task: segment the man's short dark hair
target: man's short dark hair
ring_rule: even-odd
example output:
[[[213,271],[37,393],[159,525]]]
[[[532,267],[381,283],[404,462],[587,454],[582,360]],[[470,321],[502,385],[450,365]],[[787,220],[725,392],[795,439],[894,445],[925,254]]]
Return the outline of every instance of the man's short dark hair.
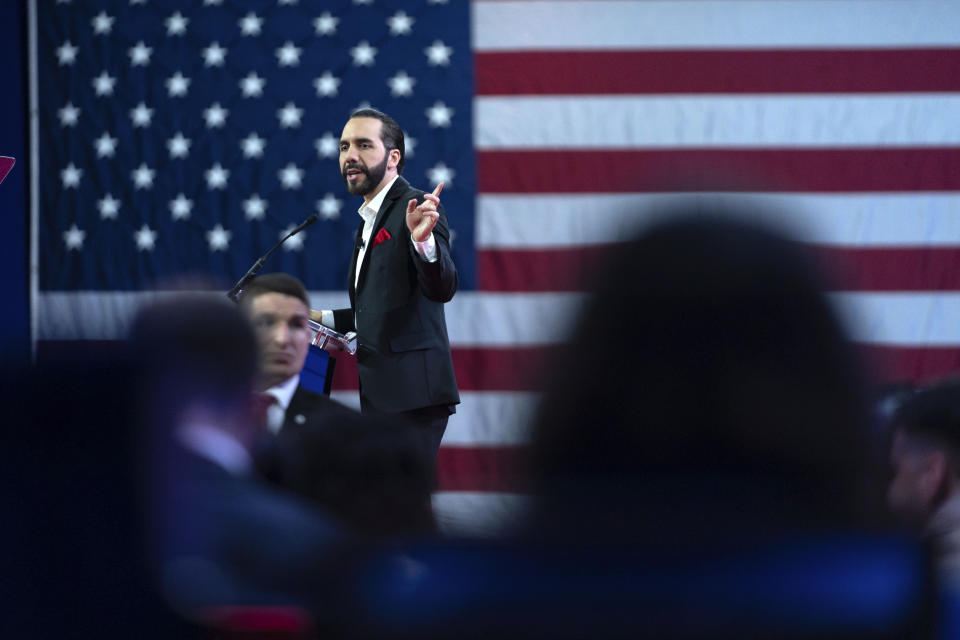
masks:
[[[309,309],[310,305],[309,297],[304,284],[297,278],[285,273],[271,273],[258,276],[243,290],[241,297],[241,304],[250,304],[257,296],[268,293],[278,293],[291,296],[300,299]]]
[[[381,133],[381,139],[388,152],[392,149],[397,149],[400,153],[400,159],[397,166],[398,173],[402,172],[405,165],[405,145],[404,134],[398,123],[390,116],[376,109],[370,108],[362,108],[351,113],[350,119],[359,118],[374,118],[382,122]]]
[[[894,429],[900,428],[910,435],[931,437],[960,452],[960,378],[952,378],[919,390],[903,402],[896,411],[892,419],[892,425]]]

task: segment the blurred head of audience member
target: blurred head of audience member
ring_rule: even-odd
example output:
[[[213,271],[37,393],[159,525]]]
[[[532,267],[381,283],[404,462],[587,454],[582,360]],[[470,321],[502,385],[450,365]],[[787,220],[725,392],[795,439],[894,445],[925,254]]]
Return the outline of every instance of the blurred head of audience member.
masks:
[[[280,440],[279,484],[337,516],[354,530],[371,538],[428,534],[436,531],[431,501],[433,478],[431,466],[421,453],[413,427],[385,416],[343,412],[336,420],[323,425],[307,425],[289,432]]]
[[[877,462],[868,442],[869,416],[864,385],[841,326],[823,292],[823,283],[801,247],[775,232],[744,221],[743,213],[689,208],[662,212],[658,222],[615,252],[582,311],[569,349],[558,364],[534,429],[532,459],[540,516],[551,530],[582,537],[597,527],[629,533],[699,530],[708,522],[712,534],[727,528],[857,523],[882,509],[882,499],[871,495],[871,473]]]
[[[299,374],[307,356],[312,334],[308,323],[310,304],[306,288],[299,279],[284,273],[271,273],[258,276],[244,289],[241,299],[241,307],[255,327],[260,350],[260,372],[257,386],[258,390],[264,390],[282,383]]]
[[[892,442],[890,456],[894,476],[889,486],[887,495],[889,507],[898,515],[910,522],[925,528],[944,560],[944,564],[955,570],[960,570],[960,379],[950,379],[919,390],[901,403],[891,419]]]
[[[145,417],[158,428],[157,435],[170,436],[177,425],[202,422],[218,429],[248,449],[256,432],[250,411],[250,398],[257,370],[256,338],[252,329],[232,304],[200,295],[180,294],[154,303],[141,311],[136,318],[131,333],[131,343],[145,373],[142,387],[145,394]]]

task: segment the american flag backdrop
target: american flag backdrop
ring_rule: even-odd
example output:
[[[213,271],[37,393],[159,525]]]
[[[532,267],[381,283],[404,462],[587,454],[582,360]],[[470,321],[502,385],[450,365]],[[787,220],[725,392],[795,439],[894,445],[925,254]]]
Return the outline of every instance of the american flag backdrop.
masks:
[[[446,310],[462,404],[451,420],[441,449],[439,506],[476,522],[496,521],[523,498],[513,472],[538,400],[539,367],[553,351],[580,305],[583,275],[599,257],[645,221],[652,206],[695,188],[699,197],[731,198],[790,215],[786,222],[835,272],[839,289],[831,294],[881,380],[923,380],[960,369],[960,3],[907,0],[498,1],[494,0],[32,0],[34,80],[37,91],[34,334],[42,350],[65,340],[119,339],[136,305],[184,273],[208,273],[228,287],[287,230],[315,211],[322,219],[274,255],[265,271],[287,271],[306,281],[315,309],[346,306],[346,275],[360,200],[345,193],[337,168],[337,137],[351,109],[368,104],[394,115],[408,135],[407,179],[423,189],[442,181],[462,288]],[[356,368],[348,358],[340,358],[333,396],[356,406]]]

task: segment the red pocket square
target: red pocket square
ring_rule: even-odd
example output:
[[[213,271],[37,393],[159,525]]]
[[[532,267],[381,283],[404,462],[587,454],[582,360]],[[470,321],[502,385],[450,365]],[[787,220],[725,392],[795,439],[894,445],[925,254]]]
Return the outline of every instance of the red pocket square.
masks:
[[[379,244],[391,238],[390,234],[385,228],[381,228],[381,229],[376,235],[372,246],[375,247]]]

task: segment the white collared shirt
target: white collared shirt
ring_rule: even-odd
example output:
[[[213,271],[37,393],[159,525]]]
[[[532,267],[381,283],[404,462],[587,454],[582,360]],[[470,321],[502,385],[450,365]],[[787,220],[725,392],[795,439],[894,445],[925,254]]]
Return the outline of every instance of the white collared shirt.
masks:
[[[285,416],[293,396],[299,384],[300,375],[298,374],[275,386],[266,389],[263,393],[271,395],[275,398],[276,402],[267,408],[267,427],[272,433],[277,434],[283,425]]]
[[[377,215],[389,190],[399,176],[394,176],[377,194],[369,203],[365,202],[359,207],[358,212],[364,223],[361,235],[361,243],[357,255],[354,288],[357,286],[364,258],[376,220]]]

